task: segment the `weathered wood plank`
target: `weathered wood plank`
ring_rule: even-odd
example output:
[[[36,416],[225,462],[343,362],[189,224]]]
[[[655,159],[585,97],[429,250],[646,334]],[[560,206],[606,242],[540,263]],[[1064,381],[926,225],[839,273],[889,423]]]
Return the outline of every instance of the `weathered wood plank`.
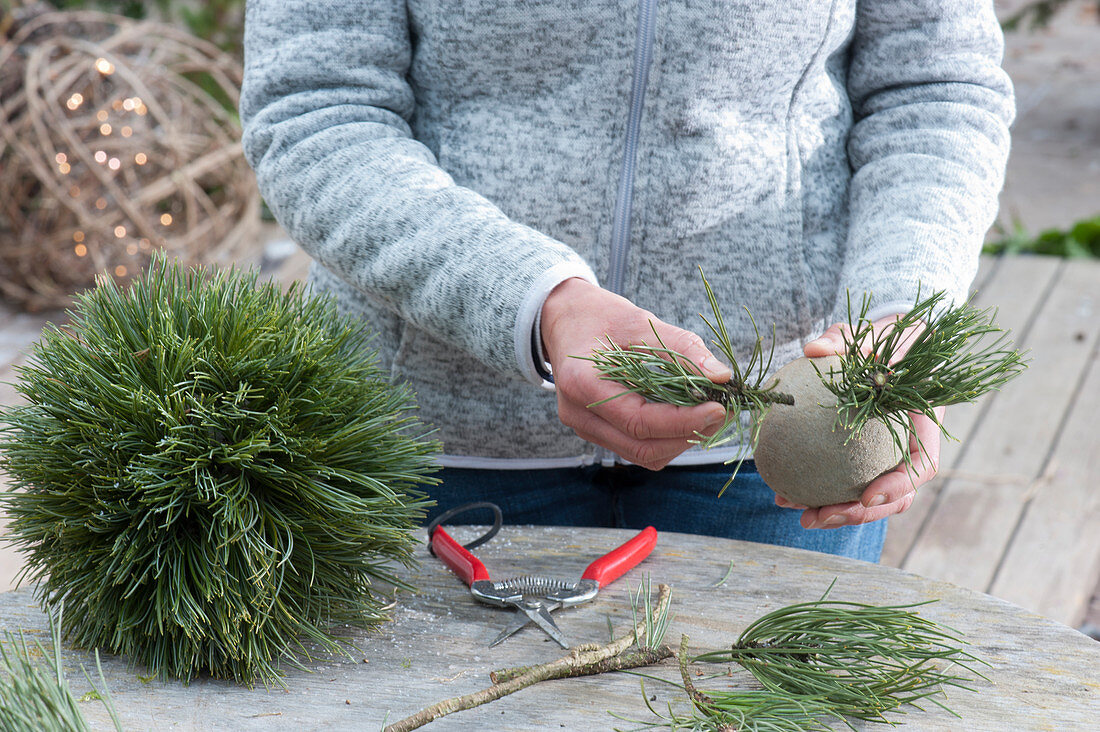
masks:
[[[18,377],[15,367],[25,362],[27,349],[40,335],[47,320],[57,322],[63,314],[56,312],[32,314],[15,312],[5,305],[0,311],[0,405],[9,407],[23,400],[13,387]],[[0,540],[0,592],[14,588],[16,578],[22,567],[22,558],[9,543]],[[6,516],[0,514],[0,538],[6,534],[7,521]],[[0,491],[7,490],[6,476],[0,471]]]
[[[8,518],[6,513],[0,512],[0,592],[5,592],[15,588],[16,580],[23,566],[23,558],[10,543],[6,541]],[[8,490],[8,476],[0,470],[0,491]]]
[[[605,641],[609,616],[617,631],[628,626],[631,613],[629,593],[644,576],[674,585],[671,642],[688,633],[693,651],[730,644],[750,621],[783,605],[817,598],[835,577],[834,599],[884,604],[903,604],[939,599],[920,610],[921,615],[956,628],[973,643],[972,651],[992,665],[972,693],[953,691],[948,702],[962,717],[957,719],[933,705],[897,718],[899,728],[924,730],[1091,729],[1100,700],[1100,644],[1064,626],[985,595],[882,566],[803,551],[681,534],[662,534],[653,555],[638,568],[603,590],[593,603],[557,613],[562,631],[576,643]],[[553,660],[563,652],[535,629],[526,629],[496,648],[486,648],[509,612],[476,603],[465,586],[421,548],[421,570],[407,575],[421,591],[401,598],[393,621],[371,637],[351,633],[364,651],[351,659],[325,658],[308,664],[312,673],[288,670],[285,688],[247,690],[226,682],[198,679],[189,684],[140,680],[148,672],[114,656],[103,659],[107,682],[126,729],[261,730],[378,730],[386,717],[393,722],[437,701],[486,687],[491,669]],[[448,717],[426,728],[462,732],[476,730],[608,729],[625,726],[607,712],[647,719],[637,676],[609,673],[598,677],[547,682],[478,708]],[[476,551],[496,578],[531,572],[575,580],[593,556],[627,539],[633,532],[597,529],[506,527],[498,538]],[[27,591],[0,594],[0,625],[45,640],[46,621]],[[92,655],[67,649],[63,653],[69,681],[78,696],[90,689],[78,666],[95,670]],[[656,708],[686,704],[674,686],[647,681],[646,690]],[[95,729],[110,730],[108,719],[97,701],[81,704]],[[743,675],[701,682],[704,688],[743,684]],[[677,679],[675,667],[667,662],[653,672],[666,679]],[[735,568],[727,582],[715,588],[732,559]],[[456,527],[456,539],[467,540],[475,534]]]
[[[43,329],[48,322],[59,323],[66,321],[65,311],[53,311],[42,313],[33,313],[13,312],[5,307],[0,313],[0,405],[10,405],[16,403],[19,398],[12,384],[17,380],[17,374],[14,367],[24,362],[28,348],[40,337]]]
[[[992,397],[986,397],[978,402],[953,406],[946,412],[946,426],[956,440],[943,440],[941,444],[940,476],[919,489],[917,498],[909,511],[891,519],[881,562],[890,566],[902,567],[922,532],[928,529],[935,513],[939,494],[954,476],[960,475],[960,462],[969,444],[984,438],[979,426]],[[975,288],[974,306],[983,308],[993,307],[998,309],[996,321],[1001,327],[1013,331],[1013,338],[1026,336],[1026,328],[1062,264],[1058,258],[1009,257],[1005,258],[983,257]]]
[[[1020,345],[1030,348],[1031,367],[1000,393],[985,397],[990,402],[978,432],[973,436],[957,466],[958,474],[944,486],[929,522],[902,566],[909,570],[987,592],[995,572],[1029,496],[1032,482],[1039,478],[1060,423],[1069,406],[1088,360],[1088,343],[1075,340],[1078,332],[1092,333],[1097,326],[1086,301],[1096,290],[1097,274],[1093,267],[1078,267],[1061,265],[1057,280]]]
[[[47,322],[59,322],[65,317],[63,312],[52,311],[47,313],[12,313],[0,326],[0,368],[19,358],[25,351],[29,345],[36,341],[40,336],[43,328]]]
[[[1071,265],[1092,272],[1077,280],[1070,278],[1065,286],[1085,286],[1077,301],[1081,317],[1092,320],[1091,330],[1071,333],[1065,342],[1052,345],[1052,357],[1074,360],[1081,349],[1090,354],[1086,359],[1088,370],[1073,396],[1067,420],[1057,434],[1057,442],[1042,472],[1048,479],[1036,481],[1028,494],[1022,516],[989,592],[1074,627],[1081,623],[1100,572],[1100,493],[1096,488],[1100,475],[1100,365],[1097,361],[1100,339],[1100,287],[1100,263],[1084,262]]]
[[[1083,621],[1078,627],[1081,632],[1086,634],[1099,641],[1100,641],[1100,581],[1093,589],[1091,599],[1086,609]]]

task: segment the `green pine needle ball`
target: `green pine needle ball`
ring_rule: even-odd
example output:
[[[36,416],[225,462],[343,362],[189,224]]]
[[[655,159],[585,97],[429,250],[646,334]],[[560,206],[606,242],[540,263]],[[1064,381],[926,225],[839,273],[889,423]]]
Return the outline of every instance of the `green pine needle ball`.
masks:
[[[10,518],[9,539],[25,554],[26,570],[48,609],[64,603],[63,633],[73,643],[129,656],[160,676],[189,679],[201,673],[250,683],[277,679],[279,662],[297,663],[307,648],[347,652],[330,628],[339,622],[369,628],[387,619],[388,586],[403,586],[393,568],[412,565],[413,529],[421,524],[429,503],[416,488],[432,481],[438,444],[425,438],[410,391],[387,382],[361,325],[338,313],[332,301],[258,282],[255,273],[190,271],[159,256],[126,290],[107,280],[78,298],[69,326],[48,326],[32,350],[16,387],[28,403],[0,411],[0,468],[9,473],[12,490],[2,497]]]

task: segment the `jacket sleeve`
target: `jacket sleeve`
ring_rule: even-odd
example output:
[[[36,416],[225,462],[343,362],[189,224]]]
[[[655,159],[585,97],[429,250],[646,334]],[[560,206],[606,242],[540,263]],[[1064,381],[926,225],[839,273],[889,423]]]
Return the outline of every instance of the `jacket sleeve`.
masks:
[[[1009,148],[1009,127],[1015,114],[1012,84],[1000,67],[1004,40],[990,0],[859,0],[847,85],[855,121],[849,141],[849,157],[853,171],[850,192],[850,228],[833,322],[847,321],[845,288],[856,303],[864,293],[872,293],[872,317],[910,310],[917,296],[918,284],[923,297],[942,289],[956,302],[964,301],[977,268],[983,238],[995,216]]]
[[[355,287],[382,302],[414,326],[471,354],[500,371],[540,383],[531,346],[535,317],[548,291],[571,275],[596,280],[590,269],[570,247],[508,218],[488,200],[457,184],[439,167],[430,149],[413,138],[410,123],[416,102],[406,77],[412,52],[404,0],[334,0],[320,4],[301,0],[254,0],[247,4],[245,43],[246,70],[240,106],[245,154],[256,173],[262,194],[279,222],[313,258]]]

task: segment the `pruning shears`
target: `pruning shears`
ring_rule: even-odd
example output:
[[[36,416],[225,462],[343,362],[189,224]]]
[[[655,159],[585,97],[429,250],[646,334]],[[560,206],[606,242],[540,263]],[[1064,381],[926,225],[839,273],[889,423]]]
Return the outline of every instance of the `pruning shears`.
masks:
[[[429,540],[432,552],[469,585],[472,596],[481,602],[499,607],[515,608],[515,618],[488,646],[495,646],[531,622],[535,623],[563,648],[570,648],[550,612],[563,607],[570,607],[593,600],[601,589],[634,567],[650,554],[657,541],[656,528],[648,526],[631,539],[589,564],[578,582],[572,583],[544,576],[526,575],[497,582],[492,581],[483,563],[456,542],[442,527],[436,526]]]

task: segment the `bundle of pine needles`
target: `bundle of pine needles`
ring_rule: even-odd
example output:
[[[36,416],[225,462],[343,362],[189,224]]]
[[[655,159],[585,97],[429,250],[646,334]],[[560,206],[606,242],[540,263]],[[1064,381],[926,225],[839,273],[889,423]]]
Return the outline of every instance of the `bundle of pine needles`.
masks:
[[[699,314],[713,336],[711,343],[726,359],[732,371],[731,379],[722,385],[714,383],[687,357],[667,347],[654,328],[654,342],[621,346],[608,337],[591,356],[574,357],[592,362],[603,378],[625,386],[626,391],[588,406],[595,406],[628,393],[638,393],[652,401],[682,406],[692,406],[711,401],[717,402],[726,408],[726,417],[723,425],[709,437],[699,435],[698,443],[706,449],[733,441],[755,444],[760,421],[772,403],[793,404],[792,397],[763,384],[771,367],[774,345],[765,353],[763,340],[749,312],[756,336],[747,361],[742,365],[738,360],[719,305],[710,285],[700,269],[713,319]],[[742,422],[741,413],[746,411],[750,418]]]
[[[837,373],[822,374],[824,386],[837,395],[838,424],[856,436],[868,422],[878,419],[885,423],[901,455],[908,459],[913,414],[922,414],[936,424],[944,435],[951,437],[936,414],[936,408],[972,401],[1010,381],[1027,366],[1022,354],[1010,346],[1009,333],[994,325],[996,313],[993,309],[979,309],[967,304],[948,306],[945,293],[941,291],[924,298],[919,295],[912,309],[887,328],[877,328],[867,316],[871,301],[866,296],[857,311],[848,300],[849,328],[843,334],[845,349]]]
[[[51,632],[53,639],[53,656],[49,655],[38,641],[29,644],[24,636],[5,631],[4,636],[0,641],[0,728],[6,732],[39,732],[57,730],[68,732],[86,732],[90,729],[64,676],[60,648],[59,627],[51,617]],[[117,731],[121,732],[121,725],[105,682],[97,653],[96,660],[101,686],[88,694],[104,703]],[[35,655],[44,660],[36,660]]]
[[[970,690],[972,681],[984,677],[975,667],[985,663],[965,649],[966,643],[955,631],[920,616],[916,610],[929,602],[906,605],[884,606],[828,600],[832,585],[819,600],[785,606],[767,614],[750,624],[729,649],[701,653],[690,661],[716,663],[735,663],[746,669],[763,687],[758,689],[698,690],[688,671],[687,638],[682,636],[679,657],[682,686],[692,706],[686,711],[678,711],[670,704],[666,714],[645,703],[657,720],[628,720],[642,724],[636,729],[725,730],[828,730],[836,723],[855,730],[850,719],[890,723],[885,714],[903,712],[905,707],[919,708],[927,702],[951,712],[942,699],[946,687]]]
[[[981,674],[974,668],[982,662],[965,649],[963,640],[951,630],[920,616],[915,609],[921,605],[881,606],[824,599],[791,605],[765,615],[747,627],[730,649],[701,654],[694,660],[712,662],[736,662],[747,670],[768,690],[801,698],[824,699],[835,713],[866,720],[884,721],[883,714],[906,705],[917,706],[924,700],[942,706],[938,698],[945,687],[970,688],[966,685]]]
[[[422,521],[427,503],[415,487],[431,480],[437,446],[414,419],[411,392],[386,381],[362,327],[338,312],[332,302],[258,282],[255,273],[189,271],[160,257],[125,291],[107,279],[78,299],[70,326],[47,328],[31,352],[17,388],[27,403],[3,412],[2,466],[16,490],[4,495],[11,540],[26,554],[26,569],[46,607],[65,603],[64,636],[80,646],[128,655],[160,675],[188,679],[202,672],[247,683],[276,678],[279,661],[295,662],[310,643],[325,651],[347,650],[328,628],[337,622],[370,627],[385,619],[390,587],[403,586],[392,566],[412,563],[413,529]]]

